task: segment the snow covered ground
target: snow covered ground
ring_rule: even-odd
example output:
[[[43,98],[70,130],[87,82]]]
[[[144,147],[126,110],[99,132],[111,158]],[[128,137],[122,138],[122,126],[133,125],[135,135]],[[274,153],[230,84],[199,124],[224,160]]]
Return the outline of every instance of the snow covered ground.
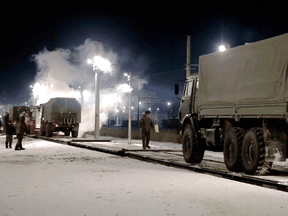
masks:
[[[288,209],[288,193],[237,182],[207,175],[127,158],[45,141],[29,138],[23,139],[23,144],[26,150],[20,151],[5,148],[5,137],[0,135],[0,174],[1,178],[0,185],[0,215],[6,216],[57,215],[65,216],[76,215],[86,216],[91,215],[127,215],[131,216],[140,215],[245,215],[287,215]],[[14,147],[17,140],[13,140]]]

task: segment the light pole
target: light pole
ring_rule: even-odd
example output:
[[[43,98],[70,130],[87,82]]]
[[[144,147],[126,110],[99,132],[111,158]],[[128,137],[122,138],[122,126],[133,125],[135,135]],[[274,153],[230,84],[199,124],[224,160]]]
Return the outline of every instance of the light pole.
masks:
[[[99,139],[100,129],[100,121],[99,115],[100,105],[100,101],[99,94],[100,96],[99,89],[99,71],[107,72],[111,72],[111,63],[107,60],[99,56],[95,56],[92,62],[91,58],[87,60],[88,64],[92,64],[93,66],[93,70],[95,73],[95,133],[94,137],[95,139]]]
[[[78,88],[79,88],[81,100],[81,105],[83,108],[83,87],[82,89],[80,85]]]
[[[159,108],[157,108],[156,113],[156,117],[158,124],[159,122],[158,117],[159,119],[158,114]]]
[[[127,75],[129,74],[126,73],[123,75],[127,77],[127,81],[129,82],[129,110],[128,114],[129,112],[128,117],[128,144],[131,144],[131,111],[130,98],[130,94],[131,90],[130,88],[131,74]]]
[[[118,114],[119,110],[118,109],[116,110],[117,116],[116,121],[116,125],[119,126],[119,115]]]
[[[167,103],[168,109],[168,120],[170,117],[170,107],[171,103],[169,102]]]
[[[33,105],[36,106],[36,98],[34,92],[34,86],[32,85],[30,85],[31,90],[32,88],[33,98]]]

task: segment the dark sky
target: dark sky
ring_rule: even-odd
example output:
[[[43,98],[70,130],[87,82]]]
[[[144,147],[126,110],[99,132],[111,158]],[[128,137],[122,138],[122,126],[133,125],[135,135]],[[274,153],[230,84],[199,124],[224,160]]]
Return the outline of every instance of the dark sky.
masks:
[[[116,5],[112,3],[105,6],[87,5],[81,8],[78,1],[74,8],[67,7],[60,9],[55,6],[48,8],[44,6],[34,7],[8,6],[1,15],[1,35],[2,41],[0,71],[1,92],[0,104],[5,96],[7,102],[14,103],[22,103],[29,99],[30,84],[33,84],[37,69],[35,63],[31,61],[32,54],[38,54],[45,46],[49,51],[59,47],[71,49],[81,44],[88,38],[101,42],[106,47],[122,55],[128,50],[134,56],[141,57],[149,64],[142,76],[149,79],[149,84],[144,88],[156,91],[161,88],[170,92],[167,98],[174,98],[174,84],[185,78],[186,49],[187,35],[191,34],[191,47],[192,53],[191,62],[197,65],[199,56],[217,51],[219,43],[230,43],[231,47],[242,45],[246,42],[252,42],[283,34],[288,32],[287,17],[287,9],[279,5],[273,6],[273,1],[268,1],[264,4],[259,1],[250,1],[246,4],[243,0],[240,6],[236,1],[230,4],[218,2],[215,6],[207,3],[201,5],[193,4],[168,4],[147,1],[135,4],[122,4]],[[133,72],[135,66],[127,63],[120,66],[124,69]]]

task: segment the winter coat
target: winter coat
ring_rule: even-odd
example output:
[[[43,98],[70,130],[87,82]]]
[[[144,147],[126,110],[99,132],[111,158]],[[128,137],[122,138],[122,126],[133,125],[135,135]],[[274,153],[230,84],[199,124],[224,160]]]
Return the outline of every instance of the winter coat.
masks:
[[[20,121],[22,120],[18,121],[15,127],[16,133],[16,135],[24,135],[24,133],[27,133],[27,127],[25,123],[23,122],[25,121]]]
[[[6,135],[11,135],[15,134],[15,129],[12,124],[6,124]]]
[[[144,132],[150,132],[150,129],[151,127],[154,128],[154,124],[152,119],[151,118],[147,118],[144,114],[144,117],[143,115],[139,121],[140,127],[143,133]]]

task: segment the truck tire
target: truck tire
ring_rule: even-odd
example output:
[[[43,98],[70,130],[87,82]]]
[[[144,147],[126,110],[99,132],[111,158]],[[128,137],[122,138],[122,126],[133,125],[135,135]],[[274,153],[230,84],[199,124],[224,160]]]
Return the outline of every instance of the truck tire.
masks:
[[[204,152],[205,150],[202,142],[198,142],[195,132],[193,132],[193,129],[191,124],[186,124],[184,130],[184,132],[182,142],[182,148],[184,159],[187,163],[200,163],[202,160],[204,156]]]
[[[48,130],[50,129],[48,127],[46,130],[46,135],[47,137],[51,137],[52,135],[52,131]]]
[[[78,131],[72,131],[72,136],[73,138],[77,138],[78,136]]]
[[[253,175],[254,174],[259,175],[263,175],[269,173],[271,168],[272,163],[266,162],[265,159],[265,146],[263,133],[263,129],[261,128],[253,128],[248,131],[244,137],[242,148],[242,156],[243,166],[245,173]]]
[[[65,131],[65,136],[70,136],[70,131]]]
[[[50,130],[50,124],[47,124],[46,129],[46,136],[48,137],[52,137],[53,132]]]
[[[242,148],[243,138],[245,134],[245,130],[241,128],[235,127],[231,127],[229,131],[227,132],[225,136],[223,153],[224,155],[224,161],[226,166],[228,170],[233,171],[243,171],[242,158],[241,156],[242,152]]]
[[[41,136],[45,136],[45,132],[41,126],[40,130]]]

